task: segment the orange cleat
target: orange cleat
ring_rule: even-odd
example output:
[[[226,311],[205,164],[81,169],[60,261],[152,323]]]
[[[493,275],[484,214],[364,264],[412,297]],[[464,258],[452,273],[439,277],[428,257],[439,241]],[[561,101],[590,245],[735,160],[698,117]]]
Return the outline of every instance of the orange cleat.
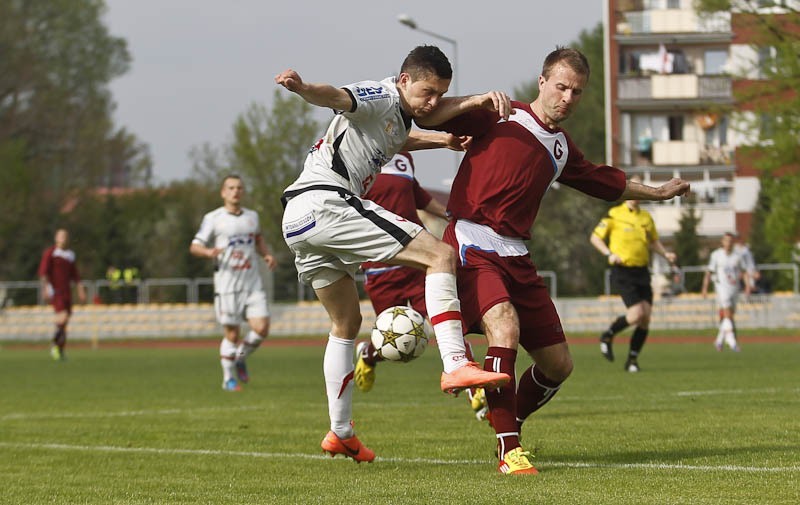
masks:
[[[531,456],[529,452],[525,451],[520,447],[517,447],[506,453],[503,458],[499,463],[498,468],[498,473],[518,475],[535,475],[539,473],[528,460]]]
[[[457,394],[466,389],[474,387],[481,387],[492,389],[501,387],[509,382],[511,378],[508,374],[485,371],[476,362],[468,362],[468,364],[449,373],[442,373],[441,378],[441,390],[446,393]]]
[[[321,443],[321,447],[324,453],[328,453],[332,457],[339,454],[352,458],[358,463],[363,461],[372,462],[375,458],[375,453],[360,442],[360,441],[355,435],[346,439],[342,439],[336,435],[333,431],[329,431]]]

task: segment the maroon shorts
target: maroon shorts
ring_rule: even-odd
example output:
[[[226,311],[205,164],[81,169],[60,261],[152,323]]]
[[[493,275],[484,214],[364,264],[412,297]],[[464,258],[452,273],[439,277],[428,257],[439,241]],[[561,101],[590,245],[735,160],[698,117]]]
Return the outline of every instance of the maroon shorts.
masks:
[[[425,272],[419,269],[403,266],[399,268],[372,274],[368,271],[366,274],[365,289],[371,301],[376,314],[380,314],[384,310],[390,307],[401,305],[409,305],[421,314],[427,318],[427,311],[425,301]]]
[[[459,297],[461,301],[461,310],[465,325],[465,330],[480,331],[480,322],[484,314],[495,305],[508,301],[516,308],[520,323],[520,345],[529,351],[561,343],[566,341],[558,314],[550,297],[549,290],[529,256],[502,257],[495,253],[468,247],[465,252],[466,264],[458,266],[457,276]],[[452,225],[445,230],[444,241],[455,246],[457,242]]]
[[[63,312],[65,311],[71,315],[72,309],[71,297],[56,294],[51,298],[51,303],[56,313]]]

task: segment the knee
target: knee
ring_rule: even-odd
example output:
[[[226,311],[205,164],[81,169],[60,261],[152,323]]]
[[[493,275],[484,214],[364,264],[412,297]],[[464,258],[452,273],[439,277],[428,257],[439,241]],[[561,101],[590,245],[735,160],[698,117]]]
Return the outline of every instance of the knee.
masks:
[[[560,357],[558,360],[551,361],[546,363],[536,363],[536,367],[549,379],[555,382],[564,382],[572,373],[574,365],[570,355]]]
[[[265,319],[267,320],[250,323],[251,330],[257,334],[262,337],[267,337],[269,332],[269,319]]]
[[[456,251],[449,245],[441,241],[437,241],[434,253],[437,270],[455,272],[457,261]]]
[[[332,334],[337,337],[348,339],[355,339],[361,327],[362,321],[362,317],[360,313],[358,313],[345,318],[334,320],[332,324]]]

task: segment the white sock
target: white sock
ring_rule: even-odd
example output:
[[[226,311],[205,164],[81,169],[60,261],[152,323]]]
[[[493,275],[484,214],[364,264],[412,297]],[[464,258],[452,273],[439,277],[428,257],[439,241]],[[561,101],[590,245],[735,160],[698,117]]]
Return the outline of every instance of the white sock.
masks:
[[[461,320],[460,303],[457,296],[456,279],[455,274],[445,273],[434,273],[426,276],[425,287],[426,305],[436,337],[445,373],[449,373],[468,364],[464,342]]]
[[[323,369],[325,379],[331,430],[342,439],[353,437],[353,430],[351,425],[352,411],[353,372],[354,368],[353,356],[354,350],[354,341],[329,335],[328,343],[324,354]]]
[[[236,360],[243,361],[259,347],[264,340],[264,338],[251,329],[236,349]]]
[[[735,336],[733,323],[731,319],[727,318],[722,320],[721,326],[724,330],[724,338],[726,342],[730,349],[735,349],[737,346],[737,344]]]
[[[715,342],[715,346],[718,348],[721,348],[724,342],[725,338],[725,332],[723,328],[721,322]]]
[[[223,373],[223,382],[227,382],[229,379],[234,378],[236,373],[235,368],[236,346],[237,345],[225,338],[223,338],[220,345],[220,360]]]

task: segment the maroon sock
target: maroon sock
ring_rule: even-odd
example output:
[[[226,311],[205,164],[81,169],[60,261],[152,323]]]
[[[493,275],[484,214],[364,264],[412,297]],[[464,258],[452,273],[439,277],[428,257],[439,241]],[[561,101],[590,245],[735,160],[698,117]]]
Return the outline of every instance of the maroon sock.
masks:
[[[542,407],[560,390],[561,383],[548,379],[534,364],[520,376],[517,394],[516,414],[519,430],[524,421],[528,416]]]
[[[488,347],[484,362],[484,370],[505,373],[511,376],[511,382],[498,389],[485,389],[487,402],[491,413],[491,423],[498,439],[498,453],[500,458],[509,451],[520,446],[519,439],[519,433],[516,420],[516,398],[515,363],[517,354],[517,350],[501,347]]]
[[[376,349],[370,340],[366,349],[366,353],[362,355],[364,362],[370,366],[375,366],[378,361],[384,361],[378,354]]]

